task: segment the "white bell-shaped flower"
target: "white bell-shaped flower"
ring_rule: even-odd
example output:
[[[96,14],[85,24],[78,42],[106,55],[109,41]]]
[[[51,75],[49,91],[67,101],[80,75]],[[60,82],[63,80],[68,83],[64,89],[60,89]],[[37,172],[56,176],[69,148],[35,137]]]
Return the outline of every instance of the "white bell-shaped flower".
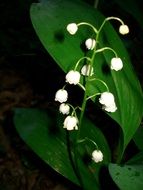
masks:
[[[66,76],[66,82],[70,84],[74,84],[75,85],[79,83],[80,79],[80,73],[77,71],[72,70],[68,72]]]
[[[123,26],[122,24],[119,28],[119,33],[123,35],[130,33],[129,32],[129,27],[128,26],[123,24]]]
[[[99,100],[99,102],[104,106],[102,108],[108,112],[115,112],[117,109],[114,98],[113,94],[109,92],[103,92],[100,97]]]
[[[103,153],[99,150],[94,150],[92,153],[92,160],[97,163],[103,161]]]
[[[64,125],[63,128],[66,128],[68,130],[75,130],[73,129],[77,130],[78,128],[77,123],[78,125],[78,119],[76,117],[72,116],[67,116],[64,121]]]
[[[101,93],[101,95],[99,99],[99,102],[104,105],[107,106],[112,105],[114,102],[114,97],[112,93],[108,92],[105,92]]]
[[[115,57],[111,59],[111,64],[110,68],[113,70],[118,71],[122,69],[123,67],[123,63],[121,59],[117,57]]]
[[[91,73],[90,75],[91,77],[94,73],[93,70],[93,66],[92,69],[90,65],[91,64],[87,64],[83,66],[81,70],[81,74],[85,76],[89,76],[89,71]],[[91,68],[91,72],[90,69]]]
[[[95,46],[96,42],[94,39],[90,38],[85,41],[85,45],[88,50],[93,50]]]
[[[65,115],[69,114],[70,108],[68,104],[62,103],[59,108],[59,111],[63,114],[67,114]]]
[[[71,23],[67,25],[67,31],[72,35],[73,35],[77,32],[78,28],[77,24],[75,23]]]
[[[55,101],[59,101],[61,103],[66,102],[68,97],[68,95],[67,91],[63,89],[60,89],[56,92],[55,97]]]

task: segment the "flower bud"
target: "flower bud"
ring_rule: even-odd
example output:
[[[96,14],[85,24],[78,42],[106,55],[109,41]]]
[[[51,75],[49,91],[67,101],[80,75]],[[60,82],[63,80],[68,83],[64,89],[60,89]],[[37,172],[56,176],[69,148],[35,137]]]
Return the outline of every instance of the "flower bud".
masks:
[[[67,116],[64,121],[64,125],[63,128],[66,128],[68,130],[75,130],[73,129],[77,130],[78,128],[77,123],[78,125],[78,119],[76,117],[72,116]]]
[[[70,84],[74,84],[75,85],[79,83],[80,79],[80,73],[77,71],[72,70],[68,72],[66,76],[66,82],[68,82]]]
[[[71,23],[67,25],[67,31],[72,35],[73,35],[77,32],[78,28],[77,24],[75,23]]]
[[[123,63],[121,59],[116,57],[115,57],[111,59],[111,67],[109,67],[113,70],[117,71],[122,69],[123,67]]]
[[[92,153],[92,160],[97,163],[103,161],[103,153],[99,150],[94,150]]]
[[[83,66],[81,70],[81,74],[85,76],[89,76],[90,68],[91,68],[91,72],[90,76],[92,76],[94,74],[93,70],[93,66],[92,69],[90,65],[91,64],[87,64]]]
[[[67,91],[63,89],[60,89],[56,92],[55,97],[55,101],[59,101],[61,103],[66,102],[68,97],[68,95]]]
[[[95,46],[96,42],[94,39],[90,38],[86,40],[85,43],[87,49],[89,50],[93,50]]]
[[[65,115],[69,114],[70,108],[68,104],[62,103],[59,108],[59,111],[63,114],[67,114]]]
[[[119,33],[123,35],[130,33],[129,32],[129,27],[128,26],[123,24],[123,26],[122,24],[119,28]]]

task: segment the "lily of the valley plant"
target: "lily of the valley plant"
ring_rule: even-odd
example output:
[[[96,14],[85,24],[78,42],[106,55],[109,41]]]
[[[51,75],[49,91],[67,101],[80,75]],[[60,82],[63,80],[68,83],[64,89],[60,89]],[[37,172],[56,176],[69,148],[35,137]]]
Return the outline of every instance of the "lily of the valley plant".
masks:
[[[99,29],[95,28],[94,26],[89,23],[85,22],[77,23],[72,23],[68,24],[66,28],[70,35],[75,35],[78,31],[79,27],[83,25],[92,29],[95,35],[95,38],[92,37],[85,40],[85,46],[87,50],[92,52],[90,57],[86,56],[82,57],[75,63],[73,63],[73,69],[69,70],[65,77],[65,84],[56,93],[55,97],[55,101],[57,101],[60,103],[59,108],[59,112],[66,116],[63,122],[63,128],[69,131],[76,130],[77,136],[75,145],[77,145],[82,142],[86,142],[87,140],[91,143],[94,144],[94,148],[90,154],[92,161],[97,163],[103,161],[104,156],[100,147],[91,139],[80,139],[80,130],[82,127],[82,123],[87,101],[91,99],[97,97],[101,107],[104,111],[113,113],[117,111],[118,109],[114,95],[110,90],[106,82],[96,77],[96,70],[94,70],[95,66],[93,67],[95,57],[97,53],[102,53],[105,51],[110,51],[114,54],[109,64],[110,69],[114,72],[122,72],[123,66],[124,64],[122,60],[118,55],[115,50],[110,47],[105,47],[99,48],[100,44],[99,37],[102,30],[107,21],[112,20],[118,20],[121,24],[119,28],[119,33],[123,35],[127,34],[129,31],[128,25],[127,27],[122,20],[116,17],[109,17],[104,20]],[[77,105],[75,108],[68,100],[68,92],[66,89],[67,85],[74,85],[79,85],[84,91],[84,93],[82,105]],[[104,86],[106,90],[93,94],[89,96],[87,92],[88,87],[93,80],[100,82]],[[84,78],[85,82],[83,86],[81,78]],[[81,114],[77,114],[77,112],[80,113]],[[76,160],[75,163],[76,165]]]

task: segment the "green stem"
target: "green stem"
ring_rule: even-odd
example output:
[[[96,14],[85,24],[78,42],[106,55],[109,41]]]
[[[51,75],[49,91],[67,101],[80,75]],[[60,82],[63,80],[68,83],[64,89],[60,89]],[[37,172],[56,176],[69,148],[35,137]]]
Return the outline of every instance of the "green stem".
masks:
[[[88,86],[89,85],[91,81],[90,81],[92,69],[94,63],[94,59],[97,52],[95,51],[99,51],[97,49],[97,44],[96,42],[94,49],[91,59],[90,59],[86,57],[90,62],[90,67],[89,74],[86,81],[84,95],[82,104],[81,109],[79,121],[79,128],[77,132],[76,137],[74,149],[74,153],[75,167],[79,172],[79,174],[80,182],[83,188],[84,188],[84,186],[81,174],[79,169],[78,158],[78,142],[80,138],[80,133],[82,125],[83,118],[85,111],[87,100],[87,96],[88,96],[87,92]],[[117,20],[123,24],[124,24],[122,20],[116,17],[109,17],[105,19],[101,25],[98,31],[97,30],[95,27],[88,23],[84,22],[78,24],[78,26],[83,25],[87,25],[91,27],[94,31],[96,34],[96,40],[94,41],[98,42],[99,36],[102,29],[106,22],[112,19]],[[76,67],[77,67],[79,63],[83,58],[82,58],[77,62]],[[114,52],[115,54],[116,56],[116,52]],[[109,48],[108,48],[108,49],[112,50]]]
[[[91,27],[96,34],[98,32],[96,28],[92,25],[88,23],[84,22],[80,22],[82,23],[77,24],[77,26],[86,25]]]
[[[87,93],[88,86],[90,82],[90,77],[92,69],[93,63],[94,63],[94,59],[96,52],[97,51],[93,51],[93,53],[90,64],[89,77],[88,75],[87,80],[85,86],[85,91],[82,105],[81,110],[79,122],[79,129],[77,133],[77,142],[80,135],[78,134],[80,134],[80,130],[82,123],[83,118],[86,106],[87,98],[88,94]]]
[[[75,167],[77,170],[80,171],[79,167],[78,160],[78,142],[80,138],[80,133],[82,124],[83,118],[85,111],[87,99],[87,88],[90,82],[90,75],[92,71],[92,67],[94,60],[94,56],[95,58],[96,51],[93,51],[92,57],[90,61],[92,62],[90,62],[91,68],[90,66],[89,77],[88,75],[87,80],[85,86],[85,90],[83,100],[80,114],[79,123],[79,127],[77,131],[75,143],[74,149],[74,153]],[[83,189],[84,189],[84,186],[82,178],[81,173],[79,172],[79,178],[80,180],[79,181]]]
[[[103,27],[107,21],[111,20],[115,20],[119,21],[123,26],[124,24],[124,23],[120,18],[116,17],[107,17],[103,22],[100,27],[97,33],[96,40],[97,43],[99,41],[97,40],[99,37],[99,35]]]
[[[97,9],[99,1],[100,0],[95,0],[94,3],[94,8],[96,8]]]
[[[89,61],[90,61],[90,58],[85,56],[85,57],[80,58],[76,64],[74,70],[77,70],[77,68],[80,62],[85,59]]]
[[[74,151],[75,155],[74,154],[75,158],[75,167],[78,171],[79,170],[78,159],[78,142],[80,138],[80,134],[83,118],[85,111],[87,100],[87,96],[88,96],[87,92],[88,86],[90,83],[91,82],[90,79],[91,74],[94,61],[94,60],[96,53],[97,44],[96,42],[92,56],[90,60],[90,65],[89,76],[88,76],[86,81],[84,95],[82,104],[81,109],[79,121],[79,126],[76,136]],[[98,32],[97,31],[92,25],[85,23],[80,23],[80,25],[85,24],[91,26],[95,32],[96,33],[97,33],[96,37],[96,41],[98,41],[99,35],[100,32],[103,26],[103,23],[101,26]],[[82,182],[82,178],[80,173],[80,182],[82,186],[84,186]]]
[[[115,57],[118,57],[117,53],[116,52],[116,51],[109,47],[106,47],[96,50],[96,53],[98,53],[102,52],[106,50],[110,50],[111,51],[114,53]]]
[[[85,138],[78,141],[78,143],[83,143],[87,141],[93,144],[94,144],[94,145],[98,151],[98,149],[99,149],[97,144],[91,139],[87,137],[85,137]]]

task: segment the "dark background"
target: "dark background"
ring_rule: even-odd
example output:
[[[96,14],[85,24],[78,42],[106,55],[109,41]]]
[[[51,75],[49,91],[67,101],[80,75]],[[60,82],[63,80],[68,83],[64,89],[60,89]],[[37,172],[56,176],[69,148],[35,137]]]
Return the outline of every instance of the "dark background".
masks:
[[[58,190],[79,189],[55,172],[48,166],[43,163],[26,145],[19,137],[13,125],[12,116],[12,109],[16,107],[27,107],[46,108],[51,105],[54,106],[53,100],[54,95],[63,78],[63,73],[43,47],[35,33],[30,20],[29,12],[30,4],[35,1],[30,0],[1,0],[0,3],[0,190],[51,190],[49,189]],[[117,16],[123,19],[128,24],[131,31],[127,37],[121,37],[130,55],[134,69],[142,85],[143,85],[143,78],[142,74],[143,68],[143,55],[142,51],[143,47],[143,32],[141,27],[134,17],[117,5],[114,0],[110,0],[106,1],[103,0],[99,1],[98,9],[106,16]],[[93,0],[83,0],[92,5],[93,5]],[[141,8],[142,6],[142,1],[138,0],[137,2]]]

